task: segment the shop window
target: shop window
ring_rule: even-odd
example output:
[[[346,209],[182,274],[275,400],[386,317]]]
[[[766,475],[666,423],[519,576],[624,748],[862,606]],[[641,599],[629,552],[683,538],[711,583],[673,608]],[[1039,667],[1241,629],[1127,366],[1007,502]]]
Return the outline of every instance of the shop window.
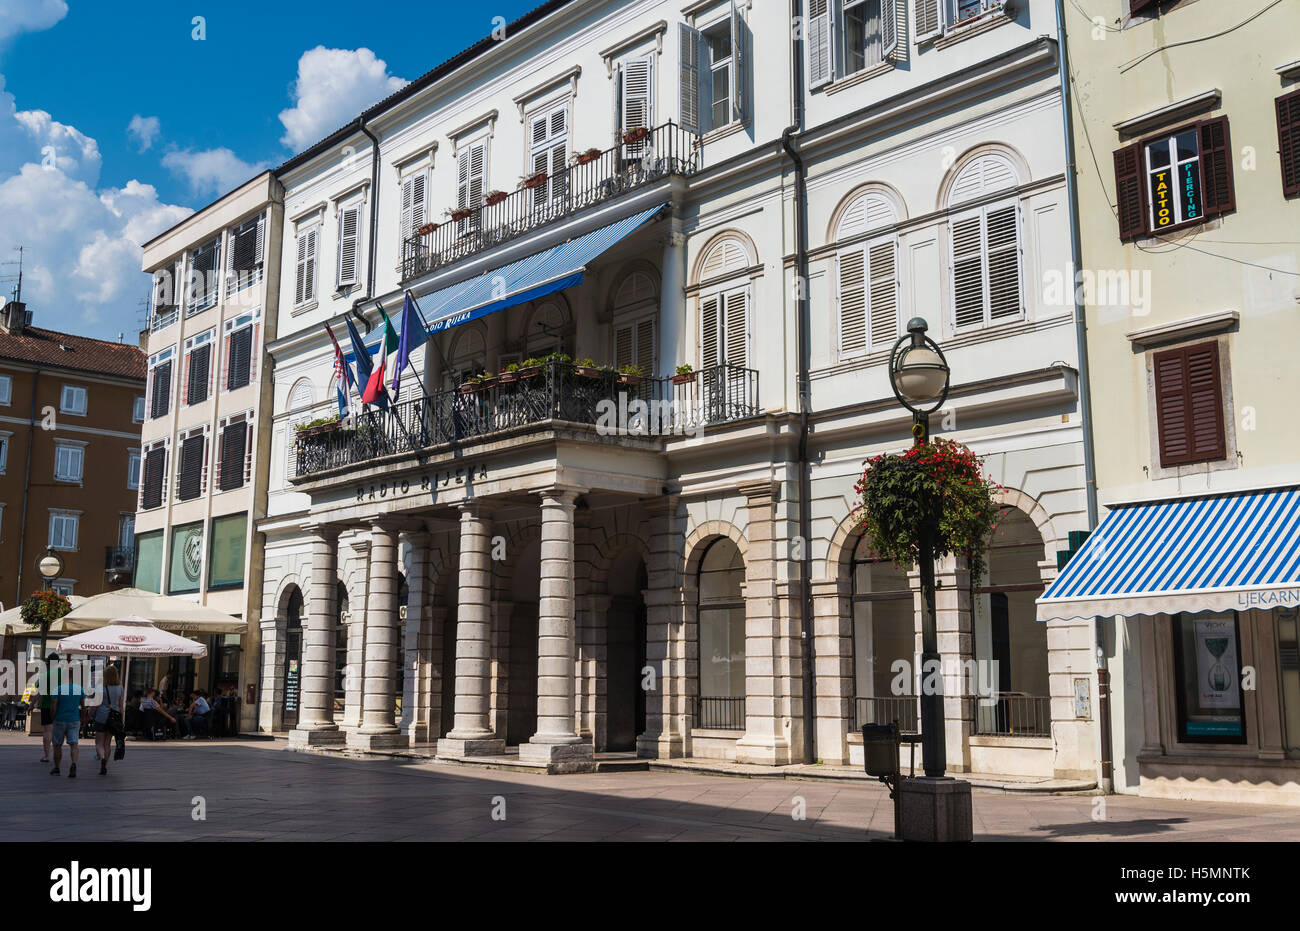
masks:
[[[740,551],[730,539],[720,538],[711,544],[703,556],[698,574],[699,644],[699,695],[695,726],[703,728],[744,729],[744,705],[746,677],[745,607],[743,593],[745,570]]]
[[[864,538],[859,538],[852,560],[852,649],[854,684],[853,728],[859,728],[862,724],[898,722],[902,731],[916,732],[918,710],[913,682],[909,680],[900,693],[895,687],[895,662],[904,661],[910,669],[914,662],[915,646],[914,598],[906,572],[890,561],[877,559]]]
[[[1232,155],[1227,117],[1203,121],[1120,149],[1113,155],[1121,240],[1166,232],[1200,223],[1210,218],[1235,209]]]
[[[213,519],[209,548],[209,573],[208,586],[210,590],[242,587],[244,580],[245,545],[247,525],[247,513],[242,513]]]
[[[172,594],[197,593],[200,589],[203,554],[203,526],[202,521],[173,528],[172,535],[168,592]]]
[[[1246,741],[1244,701],[1241,686],[1240,642],[1238,620],[1235,612],[1183,614],[1171,618],[1173,631],[1178,738],[1182,742],[1240,744]]]

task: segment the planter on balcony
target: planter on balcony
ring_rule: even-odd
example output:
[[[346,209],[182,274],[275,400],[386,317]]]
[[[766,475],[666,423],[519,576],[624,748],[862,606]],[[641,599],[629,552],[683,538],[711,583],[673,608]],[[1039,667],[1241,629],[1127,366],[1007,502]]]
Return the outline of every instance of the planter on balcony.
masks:
[[[592,148],[577,154],[575,157],[575,163],[578,165],[584,165],[599,159],[603,153],[600,149]]]
[[[521,187],[525,189],[533,189],[545,184],[549,176],[547,172],[543,171],[526,177],[522,180]]]
[[[641,141],[648,137],[650,132],[649,128],[645,127],[636,127],[623,132],[622,137],[624,144],[630,145]]]
[[[518,372],[502,372],[498,377],[498,383],[502,385],[512,384],[518,380]]]
[[[532,366],[520,369],[517,374],[520,379],[527,379],[535,377],[541,373],[541,366]]]
[[[331,434],[338,432],[341,425],[337,420],[336,422],[307,427],[300,428],[295,432],[298,438],[303,439]]]
[[[447,211],[449,219],[454,222],[459,222],[467,219],[472,215],[473,211],[468,208],[459,208]]]
[[[678,386],[695,382],[697,375],[696,371],[683,373],[674,374],[671,379],[673,384]]]
[[[618,383],[631,387],[637,387],[642,383],[643,377],[639,375],[624,373],[618,375]]]
[[[500,191],[491,191],[486,194],[484,201],[485,206],[494,206],[504,201],[508,196],[506,192]]]
[[[578,376],[591,379],[598,379],[602,377],[603,373],[600,368],[592,366],[580,365],[576,365],[574,371]]]
[[[415,231],[417,235],[422,236],[430,234],[438,229],[439,224],[435,223],[428,223],[421,226]]]

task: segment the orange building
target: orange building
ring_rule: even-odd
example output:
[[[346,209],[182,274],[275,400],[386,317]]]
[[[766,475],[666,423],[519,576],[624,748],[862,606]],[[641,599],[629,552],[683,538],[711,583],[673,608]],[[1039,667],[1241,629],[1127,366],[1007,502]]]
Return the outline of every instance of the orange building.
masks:
[[[90,595],[131,584],[146,369],[146,355],[136,346],[56,332],[31,325],[31,314],[21,302],[9,301],[0,311],[0,604],[9,609],[44,585],[35,563],[52,547],[63,560],[65,568],[51,586],[64,594]],[[5,643],[7,654],[26,644]]]

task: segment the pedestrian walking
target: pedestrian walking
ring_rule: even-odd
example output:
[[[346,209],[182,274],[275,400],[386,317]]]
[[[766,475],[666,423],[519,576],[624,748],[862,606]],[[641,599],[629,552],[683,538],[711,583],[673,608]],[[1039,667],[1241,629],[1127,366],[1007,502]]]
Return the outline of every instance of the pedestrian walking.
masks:
[[[100,703],[95,710],[94,721],[96,732],[96,746],[100,763],[100,775],[107,775],[109,748],[113,738],[117,737],[119,754],[117,758],[121,759],[124,749],[124,712],[125,688],[120,684],[117,666],[110,666],[105,669]]]
[[[59,658],[56,651],[50,651],[46,657],[42,680],[37,687],[43,751],[42,763],[50,763],[52,740],[52,728],[54,720],[53,697],[58,684],[54,672],[54,666]]]
[[[60,775],[60,770],[63,744],[66,740],[70,747],[70,765],[68,774],[69,778],[75,778],[78,758],[78,742],[81,723],[81,710],[85,694],[80,684],[74,681],[60,683],[55,689],[52,699],[53,720],[51,737],[52,741],[54,765],[50,772],[54,775]]]

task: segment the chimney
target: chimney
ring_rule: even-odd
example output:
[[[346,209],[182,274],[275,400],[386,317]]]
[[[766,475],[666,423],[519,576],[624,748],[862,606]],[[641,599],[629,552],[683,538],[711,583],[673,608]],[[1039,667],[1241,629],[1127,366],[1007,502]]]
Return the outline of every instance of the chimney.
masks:
[[[150,333],[151,333],[150,329],[146,328],[140,330],[138,334],[138,347],[143,351],[147,352]]]
[[[0,329],[6,332],[17,335],[22,333],[24,329],[30,322],[30,316],[25,303],[11,300],[0,310]]]

